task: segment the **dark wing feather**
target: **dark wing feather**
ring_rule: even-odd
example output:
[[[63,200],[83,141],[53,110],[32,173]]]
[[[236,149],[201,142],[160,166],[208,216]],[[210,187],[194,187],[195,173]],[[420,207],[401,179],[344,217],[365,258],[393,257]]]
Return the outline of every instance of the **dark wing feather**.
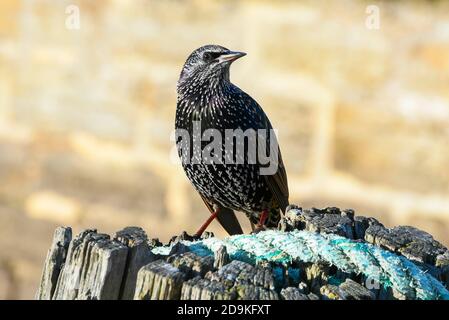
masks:
[[[276,144],[278,151],[278,168],[277,172],[273,175],[266,175],[265,179],[270,190],[273,194],[278,205],[284,213],[286,208],[289,204],[289,193],[287,176],[285,166],[283,162],[281,153],[278,142]],[[259,122],[259,128],[266,129],[273,129],[269,119],[259,104],[247,94],[251,106],[256,109],[256,114],[260,115]],[[271,146],[269,139],[267,139],[267,148],[270,148]],[[272,152],[269,154],[273,154],[273,150],[269,150]]]
[[[279,149],[278,168],[277,172],[273,175],[265,175],[265,179],[269,188],[273,194],[277,203],[282,211],[285,212],[286,208],[289,204],[289,193],[287,177],[285,168],[280,151]]]
[[[229,235],[242,234],[243,234],[243,231],[237,218],[233,210],[224,207],[220,207],[220,210],[217,216],[217,220],[226,231]],[[210,212],[212,213],[215,211],[213,207],[204,197],[200,195],[203,201]]]

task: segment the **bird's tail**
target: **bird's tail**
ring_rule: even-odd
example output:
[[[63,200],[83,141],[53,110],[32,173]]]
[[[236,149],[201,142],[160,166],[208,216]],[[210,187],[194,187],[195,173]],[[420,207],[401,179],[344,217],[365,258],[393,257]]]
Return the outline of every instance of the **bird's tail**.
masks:
[[[276,228],[278,225],[280,221],[282,216],[281,211],[281,209],[274,207],[273,206],[270,210],[267,220],[265,224],[268,228]]]
[[[224,208],[222,207],[219,212],[217,216],[217,219],[222,226],[228,233],[229,235],[242,234],[243,234],[243,231],[237,218],[233,210],[232,210],[228,208]]]

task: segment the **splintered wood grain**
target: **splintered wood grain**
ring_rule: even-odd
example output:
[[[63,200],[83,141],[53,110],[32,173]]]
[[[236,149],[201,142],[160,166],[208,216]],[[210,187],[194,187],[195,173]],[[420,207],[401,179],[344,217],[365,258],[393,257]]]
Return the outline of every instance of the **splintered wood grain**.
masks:
[[[180,298],[182,286],[186,275],[177,268],[162,260],[157,260],[147,265],[140,270],[138,274],[134,299],[141,300],[177,300]]]
[[[119,242],[128,247],[128,253],[127,260],[121,287],[120,299],[127,300],[133,299],[135,291],[137,279],[137,275],[140,269],[147,264],[155,260],[157,258],[152,254],[148,239],[148,238],[144,230],[138,227],[128,227],[118,232],[114,235],[114,239]]]
[[[70,244],[65,264],[59,277],[53,299],[60,300],[86,299],[103,300],[118,299],[128,253],[128,248],[119,242],[110,239],[108,235],[98,234],[92,230],[86,230],[73,240]]]
[[[60,275],[61,269],[66,259],[68,249],[72,236],[72,229],[69,227],[59,227],[55,230],[52,244],[47,254],[39,287],[36,295],[36,299],[45,300],[51,300],[56,287],[59,275]]]

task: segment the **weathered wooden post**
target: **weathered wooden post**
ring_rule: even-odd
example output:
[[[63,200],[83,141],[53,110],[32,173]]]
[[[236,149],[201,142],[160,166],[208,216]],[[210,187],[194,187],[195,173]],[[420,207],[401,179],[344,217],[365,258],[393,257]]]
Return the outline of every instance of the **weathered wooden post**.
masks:
[[[111,236],[98,233],[94,230],[87,230],[72,238],[71,228],[65,227],[57,228],[44,265],[41,282],[36,297],[42,299],[178,299],[232,300],[236,299],[259,300],[372,299],[449,299],[449,251],[429,234],[412,227],[399,227],[388,229],[375,219],[355,216],[353,211],[334,208],[303,210],[292,205],[283,218],[278,229],[255,234],[234,236],[222,240],[212,237],[194,239],[184,233],[165,246],[156,241],[150,241],[144,231],[137,227],[128,227]]]

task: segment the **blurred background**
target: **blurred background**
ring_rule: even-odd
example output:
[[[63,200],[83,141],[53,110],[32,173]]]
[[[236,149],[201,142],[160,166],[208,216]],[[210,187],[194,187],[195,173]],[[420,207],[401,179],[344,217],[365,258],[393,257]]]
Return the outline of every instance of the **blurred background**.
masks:
[[[56,225],[71,225],[76,233],[85,227],[111,233],[131,224],[143,227],[149,235],[165,241],[184,230],[193,232],[209,214],[179,166],[172,162],[174,143],[170,141],[176,104],[176,81],[186,57],[199,46],[212,43],[247,52],[247,56],[233,65],[231,76],[234,82],[259,101],[278,130],[291,191],[291,202],[306,207],[336,206],[355,209],[358,214],[376,217],[388,226],[403,224],[416,226],[432,233],[437,240],[449,246],[449,1],[264,1],[38,0],[0,0],[0,298],[33,298],[45,256]],[[215,222],[210,229],[218,236],[225,235]]]

